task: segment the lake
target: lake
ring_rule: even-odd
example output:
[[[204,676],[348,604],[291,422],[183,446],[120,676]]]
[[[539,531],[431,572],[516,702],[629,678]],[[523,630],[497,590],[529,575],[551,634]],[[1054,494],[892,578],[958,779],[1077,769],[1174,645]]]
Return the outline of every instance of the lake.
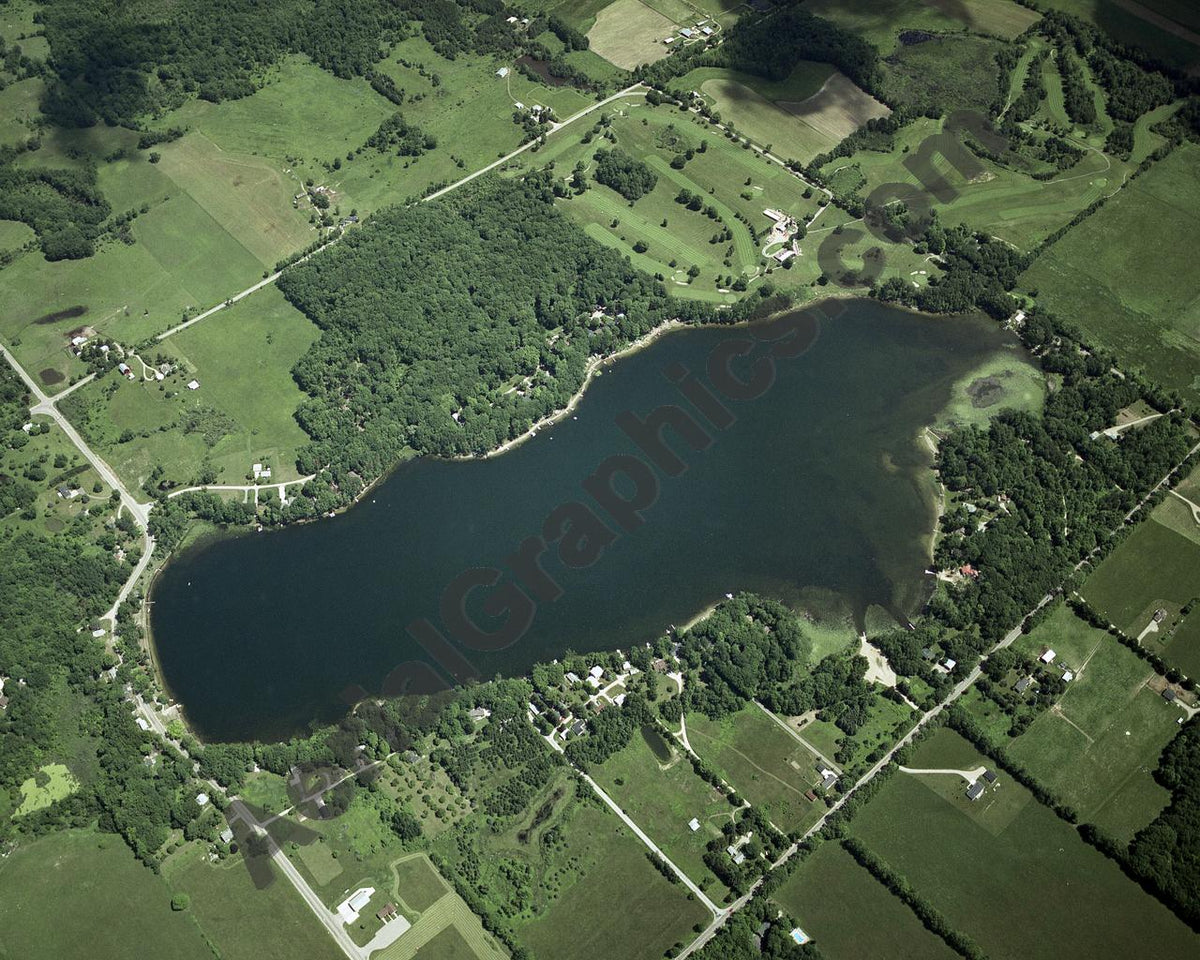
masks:
[[[151,623],[161,674],[199,736],[214,740],[279,738],[343,714],[358,697],[422,688],[434,676],[516,674],[564,652],[622,648],[653,638],[731,592],[751,590],[793,602],[834,597],[860,621],[873,605],[899,618],[913,613],[927,597],[930,535],[935,521],[929,453],[916,438],[950,400],[953,385],[998,352],[1016,350],[1016,340],[982,317],[931,318],[865,300],[842,302],[820,320],[816,342],[802,355],[766,360],[779,326],[714,327],[674,331],[602,370],[573,414],[502,456],[463,462],[422,458],[403,464],[356,506],[337,518],[271,532],[210,540],[182,552],[163,569],[152,590]],[[666,428],[666,449],[644,430],[639,448],[629,434],[661,404],[692,418],[683,438]],[[729,399],[734,390],[708,376],[715,355],[737,380],[749,382],[773,364],[773,379],[752,399]],[[788,323],[811,324],[812,309],[789,314]]]

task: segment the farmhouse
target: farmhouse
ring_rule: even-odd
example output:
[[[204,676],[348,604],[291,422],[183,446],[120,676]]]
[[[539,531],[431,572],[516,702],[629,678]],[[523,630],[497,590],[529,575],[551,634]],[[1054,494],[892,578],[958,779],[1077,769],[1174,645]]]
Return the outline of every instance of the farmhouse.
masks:
[[[980,780],[971,784],[966,791],[966,795],[969,800],[974,801],[978,800],[983,794],[985,790],[985,784]]]
[[[398,911],[396,907],[393,903],[388,903],[376,913],[376,918],[385,923],[394,918],[398,915]]]
[[[568,672],[564,675],[567,682],[573,685],[579,683],[580,679],[578,675],[573,672]]]
[[[1177,696],[1174,690],[1170,688],[1165,688],[1162,692],[1163,699],[1170,703],[1176,700]]]
[[[468,716],[471,720],[476,721],[484,720],[490,717],[491,711],[483,707],[475,707],[468,712]]]
[[[219,833],[219,838],[223,843],[228,844],[232,842],[234,838],[234,834],[232,828],[227,827]]]
[[[1033,684],[1033,677],[1026,676],[1018,680],[1014,687],[1015,691],[1018,693],[1023,693]]]
[[[820,784],[823,790],[828,791],[836,785],[837,781],[837,775],[832,771],[826,768],[822,768],[819,772],[822,779]]]

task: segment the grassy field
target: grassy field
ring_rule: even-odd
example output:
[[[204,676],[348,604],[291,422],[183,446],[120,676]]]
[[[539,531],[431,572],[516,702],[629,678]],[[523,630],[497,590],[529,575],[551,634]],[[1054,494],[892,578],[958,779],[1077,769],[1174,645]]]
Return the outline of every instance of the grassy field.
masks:
[[[697,776],[681,748],[675,748],[672,760],[663,766],[640,735],[635,735],[632,743],[591,772],[596,780],[664,852],[678,866],[716,902],[729,892],[702,862],[707,843],[719,835],[721,826],[732,818],[734,810],[726,797]],[[694,832],[687,826],[692,817],[701,821],[701,829]]]
[[[425,855],[417,855],[397,862],[393,866],[396,876],[396,885],[400,898],[406,907],[418,913],[423,913],[431,907],[450,890]]]
[[[1101,564],[1085,583],[1082,592],[1089,602],[1127,634],[1137,637],[1148,624],[1156,608],[1164,606],[1173,622],[1182,606],[1200,593],[1200,546],[1156,520],[1157,509],[1151,519],[1141,524]]]
[[[983,160],[985,175],[969,183],[956,170],[943,163],[939,169],[958,194],[949,204],[938,206],[940,220],[950,225],[964,222],[975,229],[987,232],[1027,251],[1119,183],[1126,165],[1102,155],[1090,153],[1062,177],[1042,182]],[[864,197],[881,184],[895,182],[919,184],[903,163],[907,154],[918,149],[923,140],[941,131],[941,122],[921,118],[897,133],[893,150],[887,153],[863,150],[849,157],[832,160],[821,172],[838,192],[854,192]],[[1044,255],[1031,273],[1040,270]]]
[[[974,805],[963,796],[961,778],[953,800],[940,794],[934,781],[950,779],[896,774],[850,824],[850,830],[900,873],[956,928],[969,935],[990,955],[1036,958],[1081,958],[1093,956],[1163,956],[1194,947],[1195,936],[1165,908],[1121,873],[1117,866],[1086,845],[1048,809],[1033,800],[1023,788],[1005,777]]]
[[[314,960],[332,960],[343,955],[310,911],[292,885],[281,876],[264,888],[257,888],[239,857],[215,864],[208,862],[203,846],[187,847],[167,861],[163,872],[174,891],[186,893],[190,900],[189,912],[223,960],[286,960],[300,956]]]
[[[587,33],[590,49],[620,68],[629,69],[661,59],[670,53],[670,47],[662,43],[663,39],[676,35],[678,25],[675,21],[641,0],[614,0],[596,14],[594,23]]]
[[[766,814],[777,827],[786,832],[802,831],[818,819],[826,810],[824,803],[809,801],[804,794],[819,783],[818,767],[820,763],[814,754],[787,733],[756,706],[751,705],[716,722],[700,714],[689,714],[687,718],[688,740],[694,750],[743,796]]]
[[[0,91],[0,146],[8,146],[28,140],[34,134],[39,116],[38,104],[45,88],[44,81],[38,78],[29,78],[9,85]]]
[[[849,737],[832,722],[818,719],[813,720],[801,729],[802,736],[826,757],[832,758],[845,767],[858,762],[880,743],[894,741],[893,732],[898,724],[907,721],[911,714],[909,707],[878,696],[870,707],[867,720],[858,730],[853,737]],[[842,748],[848,749],[849,757],[839,760],[837,755]]]
[[[1191,267],[1191,252],[1200,241],[1200,187],[1194,174],[1200,156],[1200,146],[1185,144],[1141,176],[1042,255],[1020,280],[1022,290],[1037,291],[1039,303],[1082,328],[1093,340],[1113,350],[1124,364],[1143,370],[1166,387],[1177,389],[1194,401],[1200,394],[1200,276]]]
[[[691,941],[693,924],[707,922],[709,915],[699,904],[683,895],[681,886],[668,883],[649,863],[643,846],[624,830],[615,818],[595,810],[580,811],[576,819],[582,821],[576,829],[588,829],[602,861],[560,896],[544,914],[524,926],[518,935],[536,956],[568,960],[587,960],[599,956],[622,957],[657,956],[675,944]]]
[[[128,484],[139,487],[157,464],[163,466],[166,479],[181,484],[196,483],[202,464],[211,465],[221,483],[244,483],[253,463],[270,465],[274,482],[296,479],[296,452],[308,439],[293,417],[304,397],[290,375],[291,368],[318,336],[318,329],[270,286],[159,344],[142,359],[154,365],[160,355],[177,368],[161,382],[126,381],[115,372],[80,388],[71,399],[67,412]],[[199,390],[187,390],[184,385],[194,378],[200,382]]]
[[[119,837],[87,831],[62,831],[22,846],[0,861],[0,900],[4,905],[3,953],[22,960],[52,960],[77,955],[84,944],[87,956],[100,960],[119,960],[130,956],[131,945],[148,954],[185,960],[212,960],[212,953],[193,914],[171,911],[172,889],[165,880],[140,864]]]
[[[855,960],[866,957],[887,957],[891,960],[949,960],[955,955],[940,938],[926,930],[910,909],[894,896],[835,842],[826,842],[804,861],[772,896],[796,920],[828,960]]]
[[[1018,35],[1039,18],[1037,14],[1009,0],[897,0],[884,4],[868,0],[808,0],[804,7],[811,12],[840,24],[862,35],[877,46],[886,55],[896,48],[899,32],[910,29],[953,31],[965,28],[975,32],[988,33],[1010,39]]]
[[[1125,843],[1169,802],[1169,793],[1152,779],[1159,755],[1178,730],[1176,721],[1182,714],[1145,685],[1153,674],[1149,666],[1106,633],[1084,624],[1064,605],[1032,632],[1018,639],[1016,647],[1035,657],[1047,646],[1056,649],[1059,661],[1077,673],[1056,705],[1039,716],[1026,732],[1008,746],[1009,753],[1058,797],[1078,810],[1080,816]]]

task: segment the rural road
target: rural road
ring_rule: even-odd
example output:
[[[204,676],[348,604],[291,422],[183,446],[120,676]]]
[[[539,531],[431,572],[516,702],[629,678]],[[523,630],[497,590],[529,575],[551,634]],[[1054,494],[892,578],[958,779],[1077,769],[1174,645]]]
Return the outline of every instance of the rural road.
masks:
[[[254,832],[264,838],[270,852],[271,858],[300,894],[313,913],[325,927],[337,945],[350,960],[366,960],[367,954],[356,945],[332,911],[328,909],[276,842],[239,799],[234,799],[229,802],[236,819],[240,819]]]

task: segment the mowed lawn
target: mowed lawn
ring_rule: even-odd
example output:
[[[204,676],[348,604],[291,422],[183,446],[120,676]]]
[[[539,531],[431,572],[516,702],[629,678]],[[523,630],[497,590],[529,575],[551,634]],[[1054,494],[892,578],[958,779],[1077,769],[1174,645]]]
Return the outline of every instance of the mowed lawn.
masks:
[[[61,831],[32,842],[25,842],[0,862],[0,903],[4,904],[0,951],[16,960],[53,960],[84,954],[95,960],[124,960],[134,954],[192,960],[212,960],[213,955],[192,915],[171,910],[172,889],[165,880],[138,862],[119,836],[88,831]]]
[[[728,894],[726,887],[704,866],[703,858],[708,842],[719,836],[721,827],[732,819],[734,809],[727,798],[695,773],[682,748],[673,744],[673,758],[662,766],[641,735],[635,734],[633,741],[603,764],[592,769],[591,774],[596,780],[675,864],[716,903]],[[688,825],[692,818],[700,820],[701,828],[693,832]]]
[[[1117,866],[1085,843],[1048,809],[1032,799],[1024,788],[1002,775],[994,794],[1016,794],[1019,810],[1006,812],[1007,823],[993,824],[964,798],[946,799],[921,777],[895,774],[849,825],[849,830],[911,882],[916,892],[944,915],[951,926],[972,937],[990,956],[1068,960],[1098,957],[1160,957],[1186,954],[1195,949],[1196,936],[1166,908],[1125,877]]]
[[[796,920],[828,960],[858,960],[870,957],[885,957],[889,960],[949,960],[956,955],[941,939],[927,930],[908,907],[892,894],[836,842],[825,842],[798,867],[791,876],[773,895],[774,900]]]
[[[1031,633],[1018,639],[1017,646],[1035,657],[1047,646],[1056,649],[1058,659],[1077,673],[1055,707],[1043,712],[1025,732],[1008,746],[1009,753],[1063,801],[1075,807],[1083,821],[1093,823],[1117,839],[1125,843],[1169,802],[1170,794],[1152,779],[1161,751],[1178,731],[1177,720],[1183,713],[1145,685],[1154,673],[1148,665],[1108,634],[1081,621],[1064,605]]]
[[[1166,387],[1177,389],[1193,401],[1200,397],[1200,273],[1194,267],[1194,252],[1200,244],[1200,182],[1195,173],[1200,160],[1200,146],[1186,143],[1129,185],[1047,251],[1020,279],[1022,289],[1037,292],[1039,303],[1082,328],[1094,340],[1114,351],[1124,364],[1143,370]]]
[[[582,827],[591,830],[599,857],[590,871],[555,900],[547,911],[520,928],[517,936],[536,956],[564,960],[591,960],[598,957],[657,957],[674,945],[692,940],[694,924],[707,923],[711,915],[696,901],[689,899],[684,886],[668,882],[648,861],[645,847],[606,811],[587,809],[578,812],[575,819],[588,821]],[[648,827],[631,812],[644,830]]]
[[[810,801],[804,794],[819,782],[818,768],[821,764],[814,754],[792,737],[756,706],[751,705],[716,722],[696,712],[687,716],[688,739],[694,750],[743,796],[766,814],[777,827],[787,832],[800,831],[815,822],[827,809],[824,803]]]

